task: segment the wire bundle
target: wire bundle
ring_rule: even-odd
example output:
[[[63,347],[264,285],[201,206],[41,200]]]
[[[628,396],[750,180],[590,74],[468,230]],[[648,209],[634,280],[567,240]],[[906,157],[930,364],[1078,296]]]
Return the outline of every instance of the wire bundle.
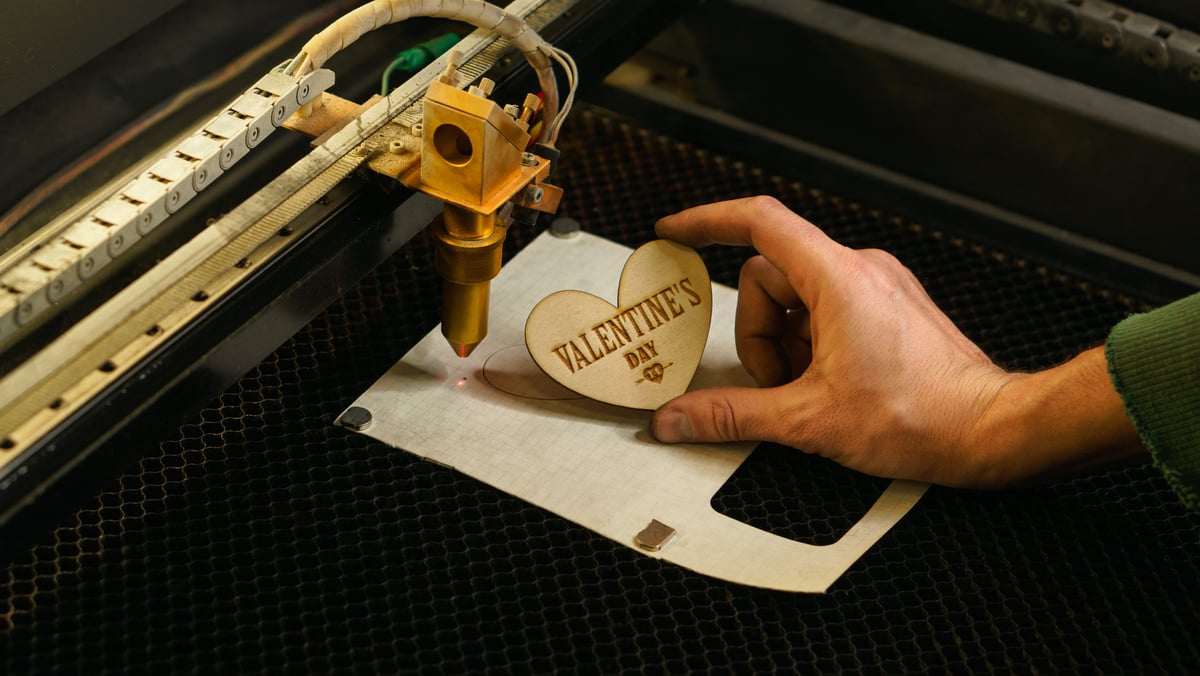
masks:
[[[572,109],[579,83],[579,77],[578,66],[570,54],[558,47],[550,46],[550,55],[563,69],[566,75],[568,88],[568,93],[562,104],[561,109],[554,119],[545,130],[544,138],[546,143],[552,146],[556,144],[559,133],[564,122]]]
[[[302,76],[322,66],[329,58],[372,30],[416,16],[439,17],[462,21],[500,34],[520,50],[536,73],[543,93],[543,110],[546,123],[546,142],[552,145],[573,103],[579,77],[577,66],[571,57],[562,50],[547,43],[520,18],[482,0],[375,0],[346,14],[308,41],[286,69],[291,75]],[[557,83],[551,64],[552,60],[565,70],[569,92],[560,113]]]

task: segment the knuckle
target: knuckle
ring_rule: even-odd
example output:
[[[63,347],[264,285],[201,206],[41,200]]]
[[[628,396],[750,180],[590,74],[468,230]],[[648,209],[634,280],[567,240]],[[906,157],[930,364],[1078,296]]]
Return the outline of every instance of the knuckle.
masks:
[[[887,251],[879,250],[878,257],[881,265],[899,279],[906,281],[914,280],[915,276],[910,269],[893,254]]]
[[[737,416],[731,402],[726,398],[720,397],[712,400],[710,404],[710,417],[713,427],[713,432],[720,441],[735,441],[741,439]]]
[[[864,278],[871,280],[878,286],[899,291],[907,291],[916,281],[915,275],[902,262],[889,252],[879,249],[864,249],[856,252],[858,261],[857,268]]]
[[[875,264],[888,268],[903,268],[898,259],[890,253],[884,250],[876,248],[862,249],[858,252],[861,256]]]
[[[747,199],[747,209],[751,212],[760,215],[768,215],[781,210],[791,213],[783,203],[779,201],[776,197],[768,195],[757,195]]]

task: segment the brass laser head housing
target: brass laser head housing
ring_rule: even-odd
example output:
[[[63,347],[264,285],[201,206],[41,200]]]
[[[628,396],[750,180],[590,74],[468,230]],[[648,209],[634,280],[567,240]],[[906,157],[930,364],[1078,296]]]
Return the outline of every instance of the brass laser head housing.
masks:
[[[419,124],[390,124],[378,133],[387,152],[377,152],[367,161],[370,169],[445,202],[443,217],[432,227],[436,243],[435,266],[444,279],[443,332],[457,355],[466,357],[487,334],[490,282],[499,272],[506,224],[497,216],[507,203],[534,211],[555,213],[563,191],[546,181],[552,161],[525,151],[531,142],[530,127],[543,102],[537,95],[527,94],[522,104],[501,107],[489,98],[495,85],[487,77],[463,91],[456,86],[463,55],[451,50],[446,71],[429,85],[422,105],[423,116]],[[288,120],[287,126],[318,137],[354,118],[361,107],[329,94],[323,94],[313,114]]]
[[[488,97],[494,85],[487,78],[463,92],[449,83],[454,78],[447,75],[431,84],[425,98],[419,189],[445,201],[443,216],[432,228],[436,242],[435,267],[443,278],[442,331],[455,353],[464,358],[487,336],[490,282],[499,272],[506,229],[496,216],[503,205],[510,200],[523,201],[527,186],[548,174],[548,162],[524,152],[530,141],[527,122],[519,118],[523,110],[503,109]]]
[[[493,198],[505,192],[504,188],[522,177],[522,157],[531,137],[518,122],[485,95],[491,86],[464,91],[436,80],[430,86],[425,99],[423,127],[424,136],[420,172],[421,184],[432,192],[452,196],[452,201],[463,206],[474,207],[483,212],[495,212],[490,208]]]
[[[502,259],[502,246],[506,231],[505,226],[497,222],[496,214],[479,214],[447,203],[442,216],[430,227],[435,240],[435,268],[443,279],[442,333],[458,356],[465,359],[487,335],[490,291],[490,281],[499,273]],[[475,233],[487,233],[480,236],[470,236]]]

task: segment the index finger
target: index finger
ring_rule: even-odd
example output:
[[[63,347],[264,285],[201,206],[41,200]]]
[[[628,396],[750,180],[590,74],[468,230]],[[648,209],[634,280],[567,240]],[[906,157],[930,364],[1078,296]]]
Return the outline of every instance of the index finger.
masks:
[[[832,274],[846,248],[832,240],[813,224],[794,213],[772,196],[756,196],[694,207],[659,220],[656,225],[656,232],[661,237],[694,247],[716,244],[752,246],[778,269],[783,272],[806,305],[816,299],[814,282]]]

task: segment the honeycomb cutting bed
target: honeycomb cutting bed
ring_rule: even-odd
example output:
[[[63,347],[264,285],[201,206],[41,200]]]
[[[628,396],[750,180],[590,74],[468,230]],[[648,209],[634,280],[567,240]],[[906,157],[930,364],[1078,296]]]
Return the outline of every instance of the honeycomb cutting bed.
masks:
[[[1200,664],[1200,519],[1186,512],[1154,468],[1139,465],[1027,490],[986,493],[935,488],[825,595],[790,595],[730,585],[648,558],[466,477],[331,425],[336,415],[438,321],[438,288],[429,242],[419,237],[169,438],[144,448],[144,460],[0,572],[0,671],[122,672],[127,671],[534,671],[849,670],[870,672],[1013,671],[1181,672]],[[884,205],[866,205],[622,123],[596,111],[586,111],[567,128],[559,182],[567,189],[562,211],[593,232],[634,247],[648,239],[655,218],[696,203],[762,193],[773,194],[848,245],[889,249],[915,272],[959,326],[1001,364],[1026,370],[1051,365],[1103,340],[1109,326],[1144,304],[1079,278],[888,214]],[[713,499],[714,508],[767,530],[818,545],[836,540],[878,495],[884,483],[788,449],[763,445]],[[746,250],[705,250],[714,281],[733,284]],[[510,255],[535,233],[513,231],[508,246]]]

